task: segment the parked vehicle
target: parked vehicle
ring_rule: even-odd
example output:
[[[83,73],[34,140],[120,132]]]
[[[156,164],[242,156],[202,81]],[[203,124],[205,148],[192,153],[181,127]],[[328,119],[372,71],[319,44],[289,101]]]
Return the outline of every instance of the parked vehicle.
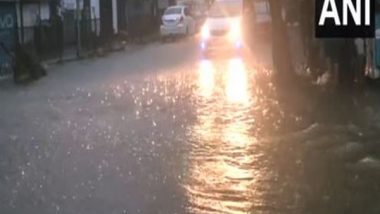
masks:
[[[186,6],[189,8],[190,12],[196,23],[196,30],[198,31],[199,29],[203,24],[207,16],[207,7],[208,7],[207,3],[203,0],[177,0],[177,5],[181,5]]]
[[[201,30],[201,51],[206,55],[207,55],[215,51],[219,53],[226,51],[231,51],[239,53],[243,47],[242,19],[243,17],[243,2],[240,0],[222,0],[214,2],[209,11],[208,16]]]
[[[169,7],[166,9],[162,18],[162,24],[160,28],[160,32],[163,39],[170,36],[185,36],[193,34],[195,31],[195,21],[190,12],[189,8],[186,6],[180,5],[176,5],[178,6],[173,6]]]

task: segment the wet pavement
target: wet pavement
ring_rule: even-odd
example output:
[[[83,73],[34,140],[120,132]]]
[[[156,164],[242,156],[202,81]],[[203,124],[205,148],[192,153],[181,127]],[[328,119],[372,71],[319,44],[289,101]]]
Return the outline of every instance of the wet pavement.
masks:
[[[70,214],[121,213],[356,213],[380,213],[379,199],[380,165],[378,139],[380,115],[374,106],[356,105],[355,109],[343,106],[338,97],[331,96],[327,98],[314,92],[282,88],[273,81],[263,53],[252,53],[251,59],[229,58],[203,61],[199,56],[195,38],[166,44],[153,43],[130,51],[113,54],[104,58],[80,61],[51,67],[47,77],[31,85],[22,87],[2,86],[0,92],[0,213],[66,213]]]

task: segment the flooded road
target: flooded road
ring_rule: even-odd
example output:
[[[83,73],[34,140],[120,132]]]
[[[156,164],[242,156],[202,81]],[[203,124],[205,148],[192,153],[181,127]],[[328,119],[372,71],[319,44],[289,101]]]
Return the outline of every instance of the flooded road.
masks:
[[[193,95],[193,105],[196,112],[196,121],[187,130],[189,149],[185,154],[187,171],[183,184],[189,204],[186,210],[190,213],[359,213],[363,209],[373,214],[380,210],[376,203],[380,199],[377,191],[380,185],[376,180],[374,173],[378,160],[368,157],[369,153],[364,138],[366,131],[354,124],[356,111],[345,110],[344,106],[333,102],[329,105],[347,114],[351,114],[351,118],[347,120],[334,119],[328,123],[320,117],[319,104],[306,97],[314,94],[306,92],[299,94],[289,91],[287,95],[289,100],[281,100],[279,90],[285,90],[275,85],[269,73],[254,67],[248,67],[244,60],[237,58],[222,61],[200,60],[196,88]],[[364,176],[356,171],[349,171],[347,161],[354,165],[355,161],[363,162],[372,162],[372,172]],[[325,112],[327,117],[335,112]],[[372,204],[364,208],[362,203]]]
[[[0,209],[5,213],[160,213],[164,214],[173,213],[256,213],[379,213],[380,152],[377,142],[379,132],[376,123],[380,119],[378,111],[373,107],[358,120],[359,111],[340,105],[337,97],[331,96],[327,98],[305,90],[291,91],[277,85],[272,79],[270,70],[260,66],[263,62],[256,59],[229,58],[206,60],[199,57],[195,38],[168,44],[150,44],[143,48],[126,53],[117,53],[106,58],[69,63],[62,66],[52,67],[48,77],[30,86],[20,88],[3,87],[0,93],[2,101],[0,115]]]
[[[254,133],[255,116],[249,111],[255,107],[257,96],[252,89],[250,78],[254,71],[248,71],[241,59],[231,59],[226,62],[219,62],[217,66],[210,61],[201,61],[198,76],[198,87],[196,101],[197,122],[188,131],[189,139],[191,143],[188,156],[189,162],[188,176],[184,185],[188,196],[190,205],[188,209],[192,213],[246,213],[250,211],[256,200],[254,193],[255,182],[262,177],[266,177],[265,169],[260,160],[263,154]]]

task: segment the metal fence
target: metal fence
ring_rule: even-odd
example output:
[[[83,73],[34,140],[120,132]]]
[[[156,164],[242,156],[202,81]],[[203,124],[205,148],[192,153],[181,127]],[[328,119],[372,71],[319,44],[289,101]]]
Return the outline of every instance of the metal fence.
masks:
[[[34,58],[41,61],[66,59],[67,57],[74,58],[82,55],[86,55],[102,46],[106,47],[112,47],[113,43],[120,39],[124,40],[139,41],[145,37],[156,33],[159,29],[160,17],[157,12],[153,13],[153,4],[148,4],[138,10],[133,5],[125,4],[124,7],[119,8],[118,25],[118,35],[115,35],[115,30],[112,25],[112,17],[110,14],[102,16],[102,19],[99,18],[78,20],[78,11],[74,10],[65,10],[59,15],[50,11],[49,16],[41,12],[41,2],[36,1],[30,4],[36,4],[36,7],[29,7],[29,9],[36,12],[33,17],[29,12],[26,17],[20,16],[20,8],[14,3],[4,3],[0,2],[0,42],[5,43],[4,48],[0,47],[0,78],[12,75],[15,62],[13,55],[16,45],[21,47],[25,51]],[[2,26],[8,24],[7,20],[13,26]],[[84,17],[82,10],[81,17]],[[19,14],[19,18],[16,14]]]
[[[23,35],[20,43],[24,48],[41,60],[45,60],[57,58],[58,59],[70,55],[75,55],[79,52],[84,51],[91,51],[96,49],[98,45],[100,20],[96,19],[86,20],[80,20],[79,26],[75,18],[66,17],[61,21],[55,22],[51,20],[43,20],[38,23],[38,25],[30,27],[25,27],[18,29],[19,34]]]
[[[0,43],[1,41],[0,48],[0,79],[5,78],[12,75],[12,58],[10,54],[10,50],[12,49],[15,42],[14,39],[15,37],[11,35],[15,33],[13,29],[1,29],[0,32]],[[8,38],[9,39],[4,39],[4,38]]]

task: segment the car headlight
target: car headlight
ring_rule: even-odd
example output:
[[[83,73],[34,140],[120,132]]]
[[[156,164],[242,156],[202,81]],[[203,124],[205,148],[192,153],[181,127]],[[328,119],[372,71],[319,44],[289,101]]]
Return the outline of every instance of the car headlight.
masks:
[[[237,41],[241,39],[241,27],[240,20],[232,20],[230,26],[230,28],[229,37],[231,41]]]
[[[210,31],[208,26],[207,25],[206,23],[202,28],[201,31],[201,35],[202,39],[208,39],[210,36]]]

